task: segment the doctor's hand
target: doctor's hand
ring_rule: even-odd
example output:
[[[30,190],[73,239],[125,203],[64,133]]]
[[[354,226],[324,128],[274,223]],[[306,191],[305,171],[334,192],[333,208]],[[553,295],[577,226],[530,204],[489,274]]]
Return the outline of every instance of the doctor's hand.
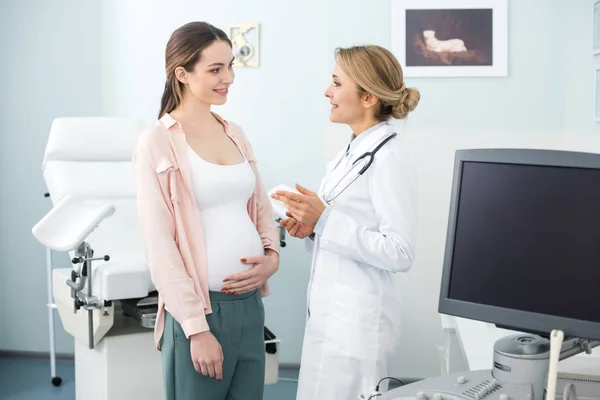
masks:
[[[276,193],[272,194],[272,198],[282,201],[287,208],[291,213],[294,219],[306,225],[316,225],[316,224],[326,207],[316,193],[313,192],[297,184],[296,183],[296,188],[301,194],[285,191],[276,191]]]
[[[294,237],[303,239],[309,236],[313,233],[315,225],[311,225],[303,224],[297,221],[289,211],[285,215],[291,218],[280,221],[280,226],[285,227],[287,231],[290,235]]]
[[[224,358],[221,345],[210,331],[205,331],[200,333],[195,334],[190,336],[190,350],[191,356],[195,370],[200,373],[211,378],[215,378],[221,381],[223,374],[223,364]]]
[[[267,249],[264,256],[248,257],[241,260],[242,263],[253,265],[249,270],[227,276],[224,280],[224,284],[222,290],[228,294],[242,294],[262,287],[267,280],[279,269],[279,254],[271,249]]]

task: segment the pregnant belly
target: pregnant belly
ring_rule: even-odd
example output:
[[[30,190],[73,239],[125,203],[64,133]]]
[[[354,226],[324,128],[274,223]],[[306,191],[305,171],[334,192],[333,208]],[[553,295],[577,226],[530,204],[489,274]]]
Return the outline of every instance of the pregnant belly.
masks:
[[[226,276],[244,271],[252,267],[251,265],[242,263],[240,259],[264,255],[264,251],[261,239],[245,208],[241,207],[227,209],[223,207],[204,211],[202,217],[205,240],[209,291],[221,291]]]

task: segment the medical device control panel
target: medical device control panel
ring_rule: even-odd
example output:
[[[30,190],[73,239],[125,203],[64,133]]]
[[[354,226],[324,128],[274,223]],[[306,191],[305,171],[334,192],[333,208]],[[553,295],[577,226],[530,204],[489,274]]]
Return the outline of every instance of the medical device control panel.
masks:
[[[402,387],[393,390],[373,398],[373,400],[467,400],[515,400],[528,399],[532,398],[531,385],[522,385],[502,384],[493,377],[490,370],[482,370],[427,379]]]
[[[429,378],[396,388],[370,399],[371,400],[531,400],[534,395],[532,386],[526,383],[520,384],[503,383],[495,380],[492,374],[492,370],[480,370],[476,371],[470,371],[449,375]],[[576,386],[577,400],[600,400],[600,381],[592,377],[564,375],[559,374],[556,390],[556,400],[563,400],[563,391],[570,382]],[[545,393],[541,394],[545,399]],[[370,398],[366,395],[365,399]]]

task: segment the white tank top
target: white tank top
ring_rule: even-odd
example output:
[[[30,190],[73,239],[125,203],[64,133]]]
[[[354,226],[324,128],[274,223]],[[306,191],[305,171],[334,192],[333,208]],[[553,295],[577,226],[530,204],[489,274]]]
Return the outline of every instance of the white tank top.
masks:
[[[204,235],[209,291],[221,291],[224,284],[223,279],[228,275],[249,269],[252,265],[244,264],[239,260],[248,257],[264,255],[264,251],[261,239],[248,213],[248,202],[254,191],[256,180],[255,176],[247,160],[235,165],[219,165],[208,162],[201,158],[188,146],[188,157],[193,191],[200,214]]]

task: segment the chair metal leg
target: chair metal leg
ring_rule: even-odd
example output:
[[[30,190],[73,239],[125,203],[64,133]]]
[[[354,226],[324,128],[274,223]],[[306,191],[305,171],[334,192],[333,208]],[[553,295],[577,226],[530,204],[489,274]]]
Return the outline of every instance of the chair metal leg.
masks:
[[[50,359],[51,369],[51,382],[53,386],[57,387],[61,385],[62,379],[56,375],[56,353],[55,348],[54,325],[54,310],[56,306],[53,301],[52,292],[52,266],[51,249],[46,247],[47,280],[47,289],[48,303],[47,303],[49,323]]]

